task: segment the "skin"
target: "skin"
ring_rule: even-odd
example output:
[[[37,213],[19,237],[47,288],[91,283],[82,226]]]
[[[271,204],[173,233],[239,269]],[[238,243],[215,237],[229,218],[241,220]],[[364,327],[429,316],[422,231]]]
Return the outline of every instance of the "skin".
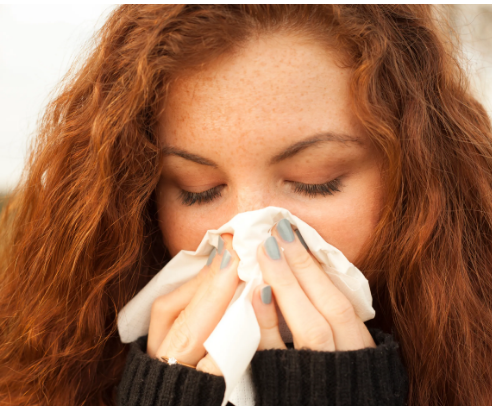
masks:
[[[157,190],[160,226],[165,243],[173,257],[181,250],[195,250],[208,229],[216,229],[239,213],[269,206],[284,207],[316,229],[325,240],[342,251],[350,261],[354,262],[374,230],[383,202],[380,156],[352,111],[349,91],[351,70],[337,66],[337,55],[320,44],[293,35],[277,34],[256,38],[240,49],[208,65],[202,70],[184,75],[174,83],[162,111],[158,129],[160,142],[165,153],[162,165],[162,174]],[[316,261],[295,237],[294,242],[285,242],[274,228],[272,235],[284,251],[280,259],[270,259],[262,244],[258,248],[258,258],[265,282],[271,286],[274,298],[270,304],[261,303],[259,287],[253,296],[253,304],[262,332],[259,349],[285,348],[278,331],[273,302],[277,302],[293,334],[295,348],[306,348],[324,351],[357,349],[374,346],[372,338],[346,298],[333,286]],[[152,310],[147,352],[152,356],[172,356],[203,371],[220,375],[220,371],[206,354],[203,344],[224,313],[239,283],[236,270],[239,259],[232,249],[232,235],[223,235],[225,247],[233,257],[228,266],[220,270],[220,263],[225,253],[220,254],[193,279],[175,291],[156,300]],[[336,192],[314,196],[297,192],[295,182],[306,184],[322,184],[336,180]],[[221,194],[208,202],[184,204],[181,192],[202,193],[213,188]]]

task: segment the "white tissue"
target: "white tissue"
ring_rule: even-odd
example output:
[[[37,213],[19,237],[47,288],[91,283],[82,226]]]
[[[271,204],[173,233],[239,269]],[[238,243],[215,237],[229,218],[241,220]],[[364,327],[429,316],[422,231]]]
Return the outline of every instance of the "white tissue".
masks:
[[[274,225],[283,218],[288,219],[295,229],[299,230],[310,250],[338,289],[351,301],[358,316],[365,322],[375,316],[368,281],[358,269],[350,263],[340,251],[326,242],[313,228],[285,209],[276,207],[268,207],[259,210],[241,213],[216,230],[207,231],[196,251],[180,251],[120,312],[118,318],[118,329],[122,343],[134,342],[138,337],[148,334],[151,307],[156,298],[172,291],[192,278],[204,267],[213,248],[218,246],[218,239],[221,234],[228,233],[233,234],[232,246],[240,259],[238,270],[239,277],[244,282],[240,284],[232,301],[216,328],[205,342],[204,346],[224,375],[226,387],[222,406],[230,401],[237,406],[248,406],[254,404],[254,396],[248,367],[260,341],[260,332],[251,302],[251,294],[256,286],[263,283],[260,269],[256,259],[256,248],[269,236]],[[291,335],[280,312],[279,319],[281,334],[285,342],[292,342]]]

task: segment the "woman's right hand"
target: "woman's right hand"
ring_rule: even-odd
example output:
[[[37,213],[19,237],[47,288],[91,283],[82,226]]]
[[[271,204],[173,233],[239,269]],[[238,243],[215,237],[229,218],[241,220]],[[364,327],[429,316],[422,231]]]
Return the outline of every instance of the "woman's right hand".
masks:
[[[217,250],[212,262],[201,270],[197,276],[170,293],[157,298],[152,305],[151,316],[147,346],[147,354],[152,357],[173,357],[179,362],[196,366],[197,370],[221,376],[221,372],[213,360],[208,354],[203,344],[210,335],[224,314],[234,295],[239,282],[237,271],[239,258],[232,248],[232,234],[223,234],[219,240],[219,247],[222,251]]]

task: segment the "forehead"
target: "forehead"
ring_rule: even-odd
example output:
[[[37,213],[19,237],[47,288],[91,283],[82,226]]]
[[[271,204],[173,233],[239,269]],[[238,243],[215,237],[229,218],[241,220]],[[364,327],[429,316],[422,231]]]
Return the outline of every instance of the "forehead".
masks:
[[[328,130],[347,133],[356,131],[357,123],[351,110],[349,89],[351,71],[338,65],[337,55],[325,45],[300,37],[281,35],[272,35],[252,40],[234,52],[226,55],[210,64],[200,71],[187,74],[177,79],[171,87],[164,106],[160,122],[160,142],[184,145],[214,140],[219,141],[224,137],[238,137],[238,141],[245,141],[286,138],[286,139]]]

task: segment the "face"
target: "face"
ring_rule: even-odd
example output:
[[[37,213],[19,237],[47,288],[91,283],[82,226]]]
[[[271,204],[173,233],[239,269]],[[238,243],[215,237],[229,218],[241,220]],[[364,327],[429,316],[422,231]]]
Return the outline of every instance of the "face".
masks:
[[[239,213],[273,206],[284,207],[314,228],[329,243],[341,250],[350,261],[354,261],[377,223],[382,202],[382,188],[379,155],[351,109],[349,94],[350,69],[338,67],[336,56],[321,45],[292,36],[274,35],[254,40],[234,54],[228,55],[208,66],[203,70],[184,76],[173,84],[159,122],[159,140],[164,151],[162,174],[157,190],[160,227],[166,244],[172,256],[183,250],[196,250],[207,229],[217,229]]]

